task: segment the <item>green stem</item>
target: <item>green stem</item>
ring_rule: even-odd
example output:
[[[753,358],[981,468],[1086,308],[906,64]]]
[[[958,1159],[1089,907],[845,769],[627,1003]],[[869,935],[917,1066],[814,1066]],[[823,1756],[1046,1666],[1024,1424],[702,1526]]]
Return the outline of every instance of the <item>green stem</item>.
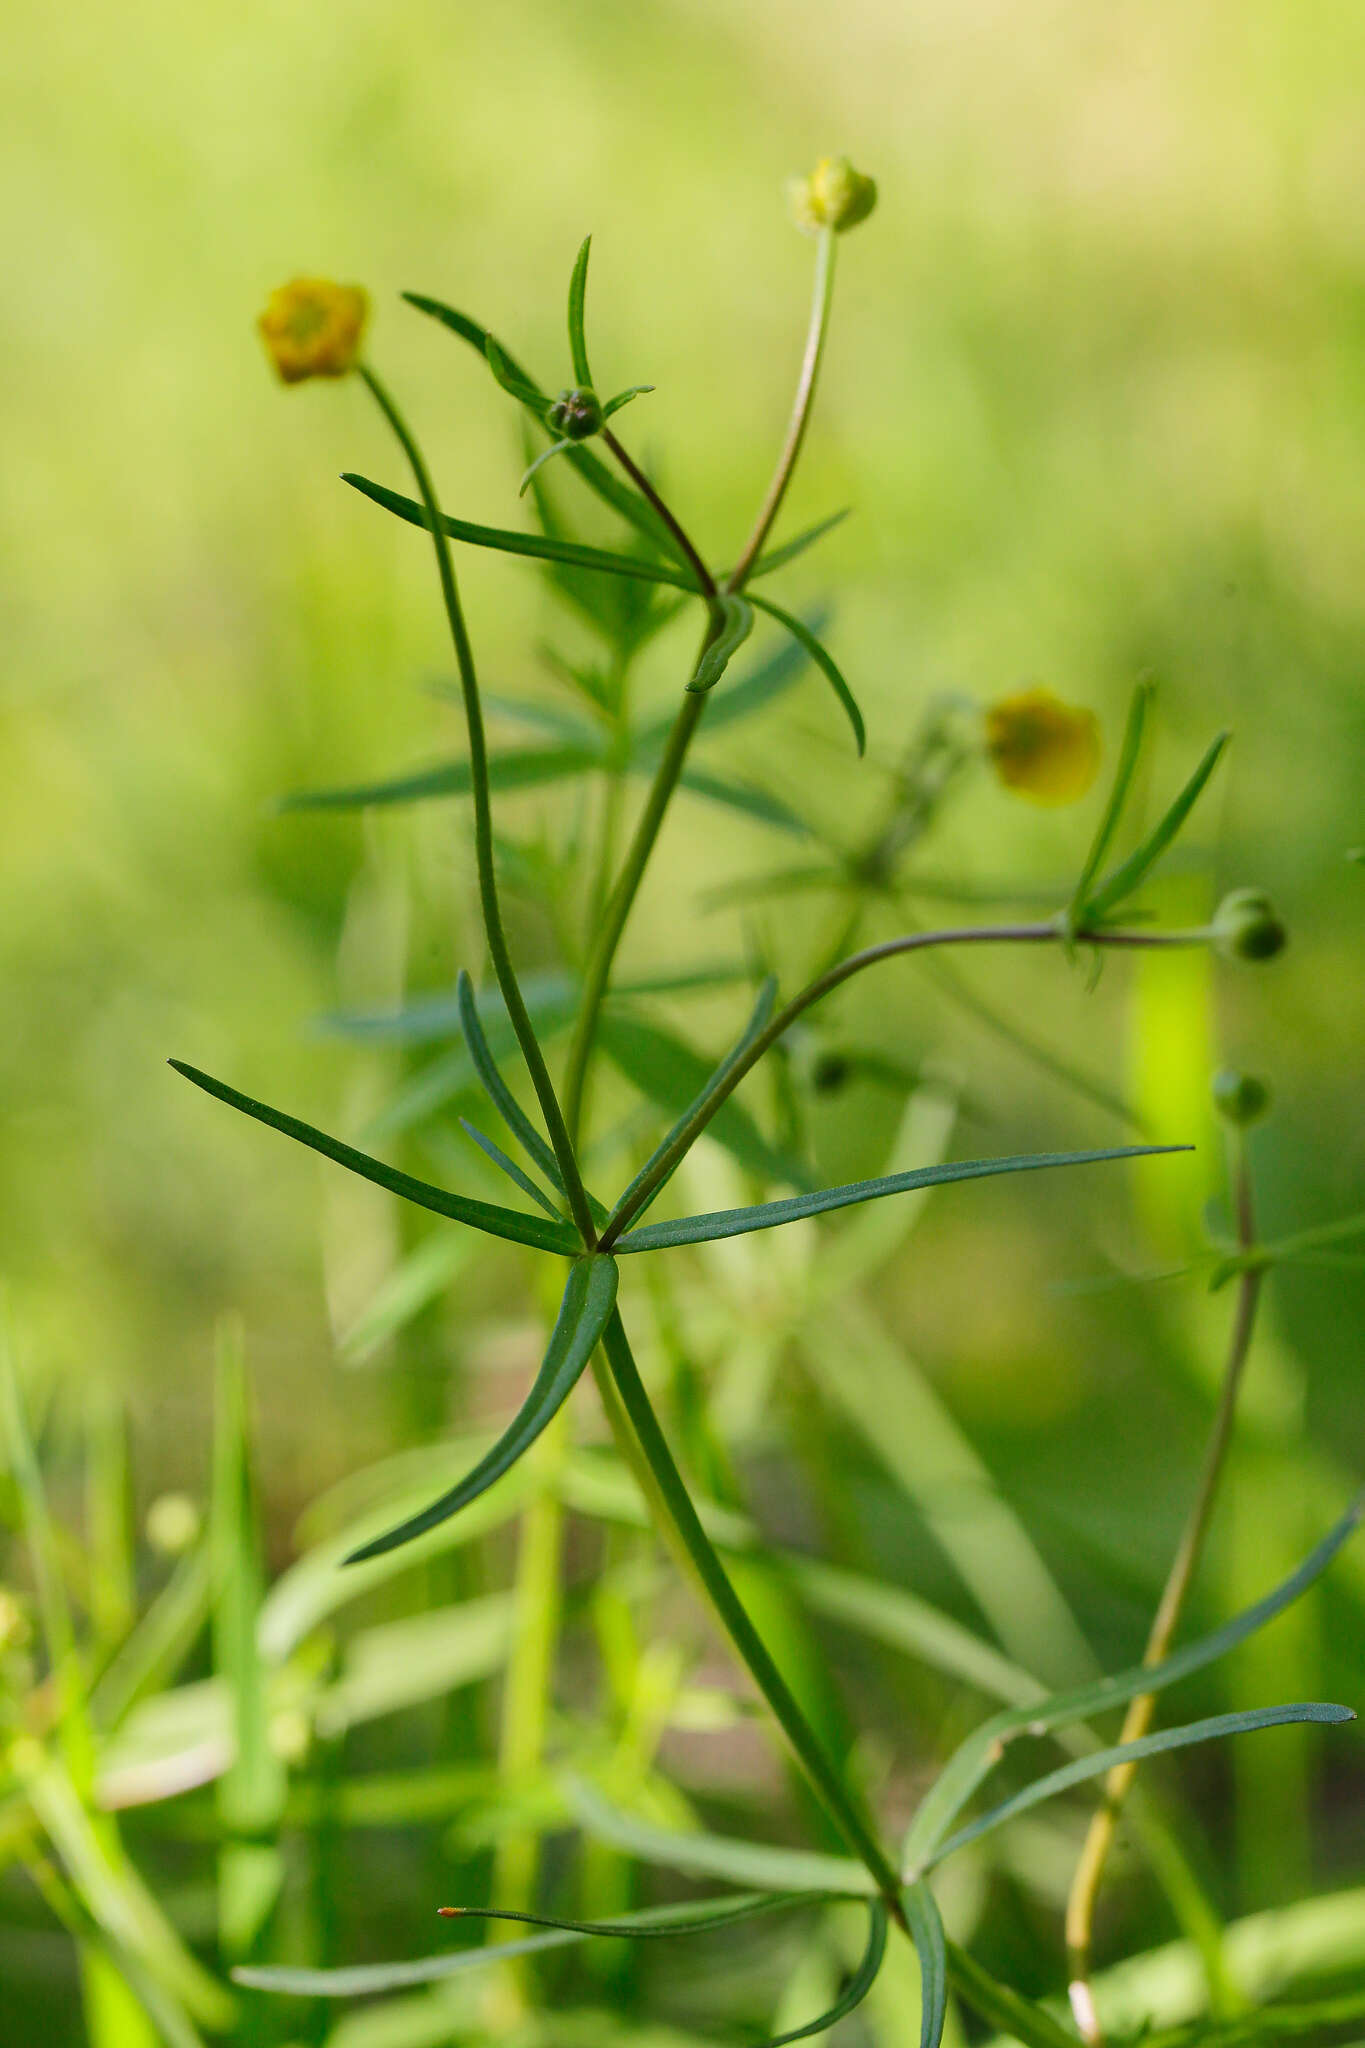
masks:
[[[556,1478],[564,1453],[563,1415],[548,1428],[535,1451],[540,1486],[521,1517],[517,1566],[515,1625],[512,1652],[506,1671],[498,1768],[516,1788],[542,1765],[561,1604],[561,1565],[564,1519]],[[500,1842],[495,1859],[494,1897],[514,1910],[529,1910],[534,1902],[539,1836],[530,1829],[513,1833]]]
[[[836,240],[834,230],[822,229],[817,248],[813,302],[802,366],[788,431],[774,474],[752,531],[738,561],[725,583],[727,594],[742,590],[776,519],[795,468],[807,430],[827,334],[832,303]]]
[[[800,1762],[850,1847],[865,1864],[893,1917],[904,1926],[898,1875],[819,1741],[753,1625],[704,1530],[640,1378],[619,1312],[614,1311],[604,1333],[603,1346],[615,1385],[670,1522],[684,1546],[720,1621],[786,1734]]]
[[[561,1171],[573,1218],[589,1250],[595,1244],[595,1231],[584,1185],[564,1118],[519,986],[504,929],[496,886],[486,744],[476,671],[457,587],[449,540],[441,524],[440,509],[425,461],[404,419],[383,383],[366,364],[358,370],[405,452],[426,513],[435,551],[442,593],[461,684],[468,733],[479,893],[489,952],[498,984],[542,1111],[548,1135]]]
[[[714,598],[716,591],[715,580],[677,517],[610,428],[605,426],[600,431],[601,439],[661,519],[676,542],[683,557],[697,579],[699,588],[708,600]]]
[[[1219,1401],[1196,1493],[1149,1632],[1143,1660],[1148,1666],[1162,1662],[1168,1654],[1202,1553],[1232,1435],[1238,1398],[1253,1334],[1263,1271],[1258,1265],[1242,1272]],[[1105,1781],[1103,1802],[1091,1822],[1068,1897],[1066,1927],[1072,2009],[1082,2036],[1092,2046],[1103,2042],[1089,1981],[1095,1907],[1123,1805],[1136,1775],[1136,1764],[1115,1766]],[[1243,1132],[1234,1132],[1234,1201],[1239,1244],[1246,1250],[1256,1243],[1252,1187]],[[1119,1739],[1123,1743],[1140,1739],[1149,1729],[1155,1711],[1155,1695],[1145,1693],[1130,1702]]]
[[[908,934],[870,946],[836,963],[795,995],[751,1042],[659,1156],[655,1165],[613,1213],[601,1232],[600,1247],[608,1251],[663,1184],[722,1105],[762,1057],[807,1009],[858,973],[885,960],[925,948],[953,944],[1037,944],[1061,942],[1067,935],[1057,920],[1026,924],[955,928]],[[1128,949],[1183,946],[1205,943],[1209,934],[1203,930],[1158,933],[1102,928],[1077,931],[1071,942]]]

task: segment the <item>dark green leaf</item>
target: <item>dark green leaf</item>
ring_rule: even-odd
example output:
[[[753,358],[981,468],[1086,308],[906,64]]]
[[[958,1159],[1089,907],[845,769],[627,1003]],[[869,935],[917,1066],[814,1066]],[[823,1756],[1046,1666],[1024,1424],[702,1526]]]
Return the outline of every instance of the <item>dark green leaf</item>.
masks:
[[[522,1408],[497,1443],[463,1481],[420,1512],[351,1553],[346,1563],[359,1563],[397,1548],[451,1517],[495,1483],[521,1457],[557,1413],[586,1368],[614,1306],[617,1289],[617,1267],[611,1258],[594,1254],[573,1261],[559,1313],[540,1371]]]
[[[845,508],[816,523],[789,541],[761,555],[749,573],[747,582],[775,571],[803,553],[846,519],[851,508]]]
[[[1181,1648],[1159,1664],[1134,1666],[1081,1687],[1026,1702],[1021,1708],[998,1713],[979,1726],[954,1752],[919,1808],[906,1839],[906,1856],[912,1861],[929,1852],[1002,1755],[1004,1745],[1020,1734],[1037,1735],[1088,1719],[1140,1696],[1156,1693],[1227,1655],[1290,1606],[1319,1579],[1365,1517],[1365,1501],[1358,1500],[1296,1570],[1266,1596],[1215,1631]]]
[[[907,1888],[903,1895],[903,1903],[921,1971],[921,2017],[920,2048],[939,2048],[946,2020],[947,1992],[947,1951],[942,1920],[934,1897],[926,1882],[922,1880]]]
[[[1176,836],[1209,779],[1231,735],[1223,731],[1210,745],[1197,767],[1157,825],[1137,849],[1102,883],[1097,891],[1082,907],[1084,923],[1098,921],[1133,894]]]
[[[592,380],[586,348],[584,321],[586,284],[591,242],[591,235],[584,239],[577,256],[571,277],[568,299],[568,330],[571,356],[577,385],[591,390]]]
[[[537,1131],[502,1077],[486,1038],[471,980],[463,968],[457,978],[456,1000],[461,1031],[477,1074],[491,1100],[506,1124],[532,1158],[550,1178],[551,1184],[563,1193],[562,1179],[556,1158],[546,1139]]]
[[[1153,684],[1143,679],[1136,686],[1130,704],[1113,784],[1072,898],[1071,913],[1073,924],[1079,923],[1090,890],[1112,843],[1139,761],[1147,717],[1154,693]]]
[[[830,684],[844,709],[854,733],[858,754],[863,756],[866,746],[866,732],[863,717],[852,692],[842,674],[822,644],[800,619],[768,600],[751,594],[751,601],[784,626],[806,651]]]
[[[467,759],[456,759],[385,781],[335,788],[294,792],[280,801],[281,811],[340,810],[390,806],[469,795],[473,784]],[[489,786],[499,792],[547,785],[603,764],[602,750],[576,743],[550,747],[509,749],[491,754],[488,760]]]
[[[730,661],[752,631],[754,622],[752,606],[740,596],[722,595],[717,600],[723,615],[723,623],[717,637],[710,641],[699,661],[696,671],[686,686],[688,691],[699,694],[708,691],[719,681]]]
[[[639,1091],[675,1118],[684,1116],[696,1099],[708,1091],[714,1079],[713,1062],[673,1033],[631,1012],[615,1009],[604,1014],[598,1029],[602,1050]],[[707,1131],[746,1171],[766,1180],[801,1186],[807,1179],[801,1166],[768,1143],[746,1109],[732,1098],[721,1106]]]
[[[459,1120],[461,1126],[472,1141],[515,1185],[549,1215],[558,1217],[559,1213],[543,1190],[490,1138],[468,1119],[462,1116]]]
[[[629,388],[616,395],[603,405],[602,414],[604,421],[610,418],[640,395],[652,393],[656,387],[648,384],[642,384]]]
[[[699,592],[699,587],[690,571],[588,546],[510,530],[477,525],[442,515],[441,526],[451,537],[469,544],[553,562],[564,562],[583,568]],[[341,479],[377,504],[408,523],[426,530],[429,524],[421,503],[349,472]]]
[[[1341,1725],[1357,1718],[1350,1708],[1332,1703],[1310,1702],[1219,1715],[1094,1752],[1045,1775],[949,1837],[919,1867],[919,1873],[936,1866],[968,1843],[1057,1794],[1095,1778],[1120,1765],[1234,1735],[1278,1726],[1306,1724]]]
[[[489,367],[496,381],[510,395],[531,410],[543,425],[546,411],[546,399],[536,386],[517,370],[493,337],[486,337],[485,350]]]
[[[295,1118],[254,1100],[186,1063],[174,1060],[168,1064],[198,1087],[254,1119],[290,1137],[366,1179],[423,1208],[496,1236],[550,1251],[572,1254],[580,1249],[578,1235],[569,1224],[532,1216],[448,1192],[395,1169]]]
[[[866,1949],[857,1969],[834,2004],[825,2012],[804,2025],[768,2039],[760,2048],[785,2048],[788,2044],[825,2032],[862,2004],[871,1990],[881,1969],[887,1943],[888,1919],[886,1909],[880,1900],[871,1900],[868,1906],[869,1929]]]
[[[1123,1147],[1081,1152],[1028,1155],[945,1164],[854,1183],[758,1205],[678,1219],[627,1232],[615,1246],[619,1253],[644,1251],[708,1241],[758,1230],[893,1194],[944,1184],[1010,1173],[1079,1165],[1193,1150],[1189,1145]]]
[[[686,1904],[652,1909],[606,1921],[578,1921],[514,1910],[489,1907],[437,1908],[440,1916],[455,1919],[485,1919],[566,1930],[589,1938],[627,1939],[666,1938],[702,1933],[776,1911],[819,1902],[819,1896],[805,1891],[784,1893],[748,1893],[694,1906]]]

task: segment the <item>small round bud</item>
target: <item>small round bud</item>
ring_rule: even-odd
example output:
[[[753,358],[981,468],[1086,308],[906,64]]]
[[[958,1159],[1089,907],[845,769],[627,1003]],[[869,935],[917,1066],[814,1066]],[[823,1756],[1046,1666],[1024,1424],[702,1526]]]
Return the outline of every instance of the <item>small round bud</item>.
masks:
[[[194,1501],[185,1493],[169,1493],[157,1497],[149,1506],[145,1522],[145,1535],[151,1548],[165,1557],[181,1556],[192,1547],[200,1532],[201,1518],[199,1510]]]
[[[789,186],[789,197],[792,213],[797,225],[807,232],[816,232],[827,227],[841,233],[857,225],[871,214],[876,204],[877,188],[874,180],[856,171],[846,156],[821,159],[809,177],[792,180]]]
[[[581,441],[599,432],[603,424],[602,407],[594,392],[585,386],[562,391],[548,409],[547,422],[554,431],[571,441]]]
[[[1265,961],[1277,955],[1286,945],[1288,934],[1265,892],[1245,887],[1231,892],[1219,904],[1210,928],[1215,944],[1225,957],[1251,961]]]
[[[360,287],[340,285],[325,279],[297,278],[273,292],[257,324],[268,353],[283,382],[292,384],[318,376],[344,377],[355,366],[368,313],[368,298]]]
[[[1248,1126],[1265,1115],[1271,1104],[1270,1091],[1266,1083],[1254,1076],[1232,1069],[1223,1069],[1215,1075],[1211,1085],[1212,1098],[1217,1112],[1229,1123],[1239,1126]]]

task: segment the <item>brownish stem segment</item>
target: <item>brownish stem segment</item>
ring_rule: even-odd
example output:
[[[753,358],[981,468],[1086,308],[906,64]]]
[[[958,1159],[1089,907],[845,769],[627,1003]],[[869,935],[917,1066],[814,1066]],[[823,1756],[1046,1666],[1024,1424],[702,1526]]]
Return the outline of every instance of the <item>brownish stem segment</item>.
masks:
[[[1149,1632],[1143,1662],[1151,1667],[1167,1657],[1202,1553],[1233,1430],[1237,1402],[1252,1338],[1264,1269],[1255,1266],[1242,1271],[1219,1401],[1196,1493]],[[1103,1803],[1092,1819],[1069,1894],[1066,1917],[1070,2003],[1081,2037],[1093,2048],[1102,2048],[1103,2036],[1089,1983],[1095,1907],[1121,1812],[1137,1771],[1135,1762],[1115,1766],[1105,1780]],[[1256,1244],[1253,1198],[1243,1133],[1235,1132],[1234,1195],[1238,1244],[1246,1252]],[[1118,1739],[1122,1744],[1138,1740],[1148,1732],[1154,1715],[1155,1695],[1144,1694],[1131,1701]]]

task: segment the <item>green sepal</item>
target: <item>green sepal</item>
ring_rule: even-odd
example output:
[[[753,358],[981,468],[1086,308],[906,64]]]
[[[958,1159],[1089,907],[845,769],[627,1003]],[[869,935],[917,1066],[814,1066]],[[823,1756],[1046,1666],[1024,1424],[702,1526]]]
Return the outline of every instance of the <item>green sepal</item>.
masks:
[[[504,1434],[465,1479],[425,1509],[349,1554],[346,1564],[359,1563],[398,1548],[456,1514],[502,1477],[524,1454],[557,1413],[584,1372],[616,1303],[617,1269],[614,1260],[601,1254],[576,1258],[570,1271],[559,1313],[540,1371],[525,1402]]]
[[[569,1223],[533,1216],[449,1192],[395,1169],[301,1121],[249,1097],[188,1064],[173,1059],[168,1063],[181,1075],[211,1095],[377,1185],[425,1209],[500,1238],[570,1255],[582,1249],[578,1234]]]

